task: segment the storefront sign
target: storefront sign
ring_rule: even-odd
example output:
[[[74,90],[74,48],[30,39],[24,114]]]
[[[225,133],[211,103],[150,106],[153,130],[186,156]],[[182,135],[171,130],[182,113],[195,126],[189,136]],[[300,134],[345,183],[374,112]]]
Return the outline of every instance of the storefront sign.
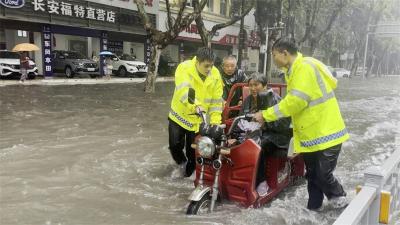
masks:
[[[255,48],[259,48],[261,43],[261,40],[259,35],[258,32],[254,31],[251,31],[250,35],[248,39],[247,46],[248,46],[254,49]]]
[[[196,24],[191,24],[190,26],[186,27],[185,31],[188,33],[190,33],[199,34],[198,29]]]
[[[238,43],[238,37],[234,35],[230,35],[228,34],[226,35],[218,41],[220,44],[235,45],[239,44]]]
[[[196,24],[191,24],[183,30],[186,31],[184,32],[191,34],[199,34],[199,30]],[[217,32],[219,31],[215,32],[214,37],[218,37],[219,36],[219,32]]]
[[[96,8],[88,6],[77,5],[65,2],[61,2],[53,0],[33,0],[34,11],[38,11],[47,12],[50,14],[54,14],[79,18],[96,20],[100,21],[104,21],[112,23],[115,23],[116,13],[113,11],[107,11],[103,9]]]
[[[145,50],[144,55],[145,53],[144,62],[144,64],[145,62],[148,66],[151,60],[151,42],[150,37],[147,37],[146,40],[144,47],[144,52]]]
[[[20,8],[24,6],[25,4],[25,0],[0,0],[0,4],[6,7],[11,8]]]
[[[45,77],[51,76],[53,75],[52,68],[52,53],[51,55],[52,47],[51,28],[49,25],[44,25],[43,28],[42,37],[43,43],[42,41],[43,51],[43,57],[44,73]]]

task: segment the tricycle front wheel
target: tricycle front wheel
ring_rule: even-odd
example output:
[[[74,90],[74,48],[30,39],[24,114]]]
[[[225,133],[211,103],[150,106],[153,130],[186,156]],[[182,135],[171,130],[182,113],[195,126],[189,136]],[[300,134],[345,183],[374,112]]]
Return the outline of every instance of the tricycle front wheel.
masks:
[[[199,201],[191,201],[187,209],[186,215],[199,215],[206,214],[209,212],[209,208],[211,203],[211,197],[209,193],[208,191]]]

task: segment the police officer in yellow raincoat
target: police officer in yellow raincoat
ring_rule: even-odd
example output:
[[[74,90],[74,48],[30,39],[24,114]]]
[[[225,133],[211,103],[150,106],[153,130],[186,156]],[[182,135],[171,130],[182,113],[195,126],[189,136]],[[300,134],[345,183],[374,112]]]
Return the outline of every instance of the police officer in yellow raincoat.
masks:
[[[200,48],[195,57],[191,60],[185,61],[179,64],[175,73],[175,89],[172,100],[168,119],[169,121],[169,148],[172,156],[176,163],[180,165],[185,171],[185,176],[191,176],[195,168],[195,152],[191,145],[194,141],[195,135],[199,130],[199,126],[201,122],[201,118],[194,114],[196,107],[200,107],[202,111],[206,112],[212,125],[217,125],[221,123],[221,118],[223,101],[222,96],[223,90],[222,81],[218,69],[213,66],[215,58],[214,54],[210,48]],[[194,104],[189,103],[189,89],[194,89],[195,95]],[[186,154],[183,153],[183,148],[186,148]]]
[[[311,210],[321,210],[324,196],[325,195],[334,208],[340,208],[347,205],[346,193],[341,185],[333,175],[341,148],[341,144],[349,138],[334,92],[337,86],[337,81],[322,62],[310,57],[304,57],[298,50],[295,44],[289,40],[281,39],[276,41],[272,49],[273,58],[276,65],[286,71],[285,77],[287,82],[287,95],[280,103],[260,112],[255,115],[255,119],[260,122],[270,122],[285,117],[291,117],[293,125],[294,151],[302,155],[306,164],[309,198],[307,208]]]

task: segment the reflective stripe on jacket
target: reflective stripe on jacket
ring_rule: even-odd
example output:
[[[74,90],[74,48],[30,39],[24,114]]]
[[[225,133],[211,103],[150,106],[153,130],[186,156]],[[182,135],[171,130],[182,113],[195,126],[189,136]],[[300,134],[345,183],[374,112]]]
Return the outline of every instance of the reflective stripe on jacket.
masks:
[[[194,115],[195,111],[195,106],[201,106],[206,112],[209,118],[211,124],[221,124],[221,116],[223,108],[223,103],[222,94],[223,90],[221,78],[218,69],[214,67],[204,81],[199,76],[196,67],[196,56],[192,59],[181,63],[177,68],[175,74],[175,89],[171,103],[171,107],[169,115],[169,118],[187,130],[198,132],[201,120],[198,116]],[[188,93],[189,88],[193,88],[195,91],[195,104],[190,104],[188,98],[189,98]]]
[[[274,121],[283,117],[292,117],[294,140],[294,146],[295,152],[301,153],[306,152],[313,152],[325,149],[344,142],[349,136],[342,118],[337,100],[334,94],[334,90],[337,86],[337,81],[322,62],[310,57],[303,57],[301,53],[298,53],[297,57],[286,75],[287,85],[287,94],[283,100],[278,104],[268,109],[263,111],[263,116],[266,121]]]

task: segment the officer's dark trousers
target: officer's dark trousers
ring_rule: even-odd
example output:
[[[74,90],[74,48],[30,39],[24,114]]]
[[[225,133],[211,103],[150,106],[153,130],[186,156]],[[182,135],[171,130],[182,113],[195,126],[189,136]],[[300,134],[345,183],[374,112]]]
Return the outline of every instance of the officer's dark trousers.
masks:
[[[317,209],[322,206],[324,195],[329,199],[336,197],[345,196],[346,192],[344,191],[342,185],[338,181],[333,175],[333,172],[336,166],[338,157],[341,149],[341,144],[340,144],[324,150],[310,153],[302,153],[305,162],[306,168],[306,177],[308,181],[308,188],[309,198],[307,208],[310,209]]]
[[[176,163],[179,164],[187,162],[185,176],[190,176],[193,172],[195,168],[195,150],[190,146],[194,142],[195,136],[195,132],[186,130],[172,120],[168,119],[169,121],[169,148],[172,156]],[[187,150],[185,155],[183,151],[184,147]]]

